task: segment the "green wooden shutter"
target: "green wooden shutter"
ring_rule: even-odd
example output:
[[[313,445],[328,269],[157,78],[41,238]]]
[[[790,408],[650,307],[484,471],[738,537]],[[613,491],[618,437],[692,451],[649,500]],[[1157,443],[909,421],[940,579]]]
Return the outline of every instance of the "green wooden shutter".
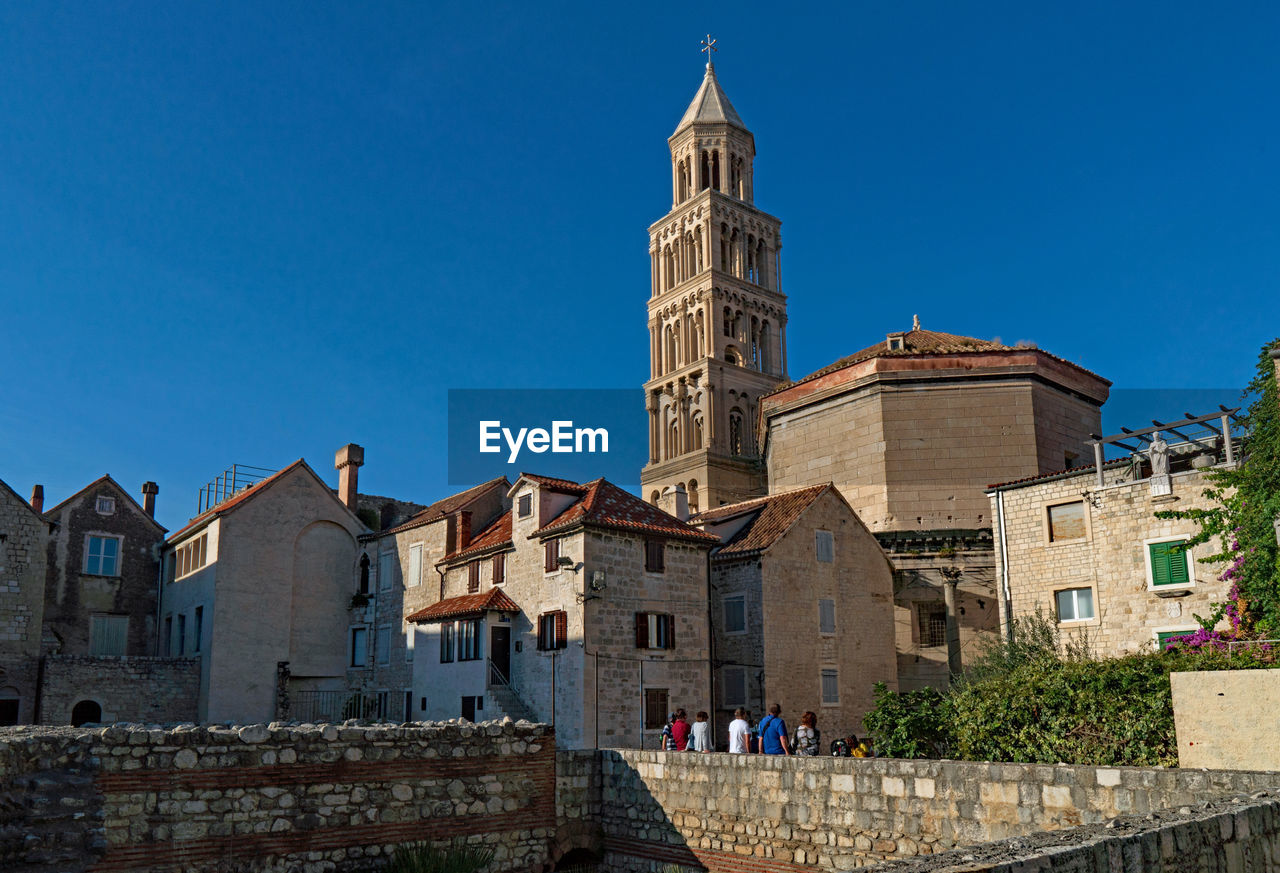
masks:
[[[1149,547],[1152,575],[1152,582],[1154,586],[1185,584],[1190,581],[1187,568],[1187,560],[1184,541],[1152,543]]]

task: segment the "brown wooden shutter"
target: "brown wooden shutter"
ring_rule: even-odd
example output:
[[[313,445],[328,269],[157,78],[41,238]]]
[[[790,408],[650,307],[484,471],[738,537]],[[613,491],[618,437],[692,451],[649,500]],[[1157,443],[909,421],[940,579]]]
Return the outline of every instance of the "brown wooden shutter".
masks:
[[[555,613],[555,631],[556,637],[555,644],[555,648],[562,649],[567,647],[567,613],[562,610]]]
[[[552,572],[556,570],[558,566],[559,550],[559,539],[547,540],[544,547],[544,570],[547,572]]]
[[[493,572],[492,580],[494,585],[503,584],[505,577],[505,553],[499,553],[494,555],[492,568]]]
[[[675,648],[674,630],[675,624],[673,615],[666,615],[663,618],[667,626],[666,641],[667,643],[666,648],[671,649]]]
[[[468,593],[475,593],[479,591],[479,560],[468,563]]]
[[[649,647],[648,620],[648,614],[643,612],[636,612],[636,647],[640,649],[645,649]]]
[[[537,646],[538,650],[547,650],[547,644],[546,632],[547,630],[547,614],[539,615],[537,630]]]

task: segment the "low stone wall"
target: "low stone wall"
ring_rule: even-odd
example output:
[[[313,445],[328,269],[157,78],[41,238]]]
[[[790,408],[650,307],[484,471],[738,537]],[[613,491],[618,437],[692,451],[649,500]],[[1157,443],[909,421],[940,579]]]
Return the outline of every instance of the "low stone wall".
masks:
[[[546,862],[556,825],[554,735],[546,725],[495,723],[408,726],[258,725],[235,728],[114,726],[96,730],[19,728],[0,731],[0,857],[8,866],[33,871],[261,871],[273,873],[353,870],[371,868],[398,844],[422,839],[444,844],[458,838],[495,847],[494,870],[538,868]],[[63,806],[71,777],[82,799],[73,810]]]
[[[1084,826],[1063,832],[1043,832],[1024,838],[1011,839],[928,857],[882,864],[874,868],[877,873],[953,873],[960,870],[970,873],[1116,873],[1120,871],[1146,871],[1150,873],[1277,873],[1280,869],[1280,796],[1275,792],[1258,792],[1252,797],[1205,803],[1150,815],[1121,817],[1100,825]]]
[[[814,866],[846,869],[1027,834],[1102,822],[1126,813],[1146,813],[1223,796],[1280,786],[1280,774],[1237,771],[1202,771],[874,759],[798,758],[634,751],[601,751],[603,810],[601,822],[607,869],[624,873],[678,864],[718,871],[797,871]]]
[[[197,720],[200,677],[200,660],[196,658],[172,658],[125,656],[50,655],[45,657],[41,689],[40,720],[45,725],[70,725],[73,707],[82,700],[92,700],[101,706],[102,722],[178,723]]]

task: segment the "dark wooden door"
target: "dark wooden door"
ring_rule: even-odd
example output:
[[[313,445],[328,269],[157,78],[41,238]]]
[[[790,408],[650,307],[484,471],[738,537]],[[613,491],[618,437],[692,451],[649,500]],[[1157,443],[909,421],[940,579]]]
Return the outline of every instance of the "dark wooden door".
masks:
[[[476,712],[476,696],[462,696],[462,718],[474,723]]]
[[[493,663],[504,679],[510,680],[510,665],[511,661],[510,640],[510,628],[506,626],[493,626],[491,629],[490,650],[489,656]]]

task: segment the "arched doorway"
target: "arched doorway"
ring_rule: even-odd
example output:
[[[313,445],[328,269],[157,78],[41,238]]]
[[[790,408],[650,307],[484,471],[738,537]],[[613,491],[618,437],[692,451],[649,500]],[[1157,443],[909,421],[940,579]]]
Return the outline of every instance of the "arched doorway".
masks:
[[[74,705],[71,716],[71,724],[78,727],[88,723],[99,723],[102,718],[101,706],[93,700],[82,700]]]

